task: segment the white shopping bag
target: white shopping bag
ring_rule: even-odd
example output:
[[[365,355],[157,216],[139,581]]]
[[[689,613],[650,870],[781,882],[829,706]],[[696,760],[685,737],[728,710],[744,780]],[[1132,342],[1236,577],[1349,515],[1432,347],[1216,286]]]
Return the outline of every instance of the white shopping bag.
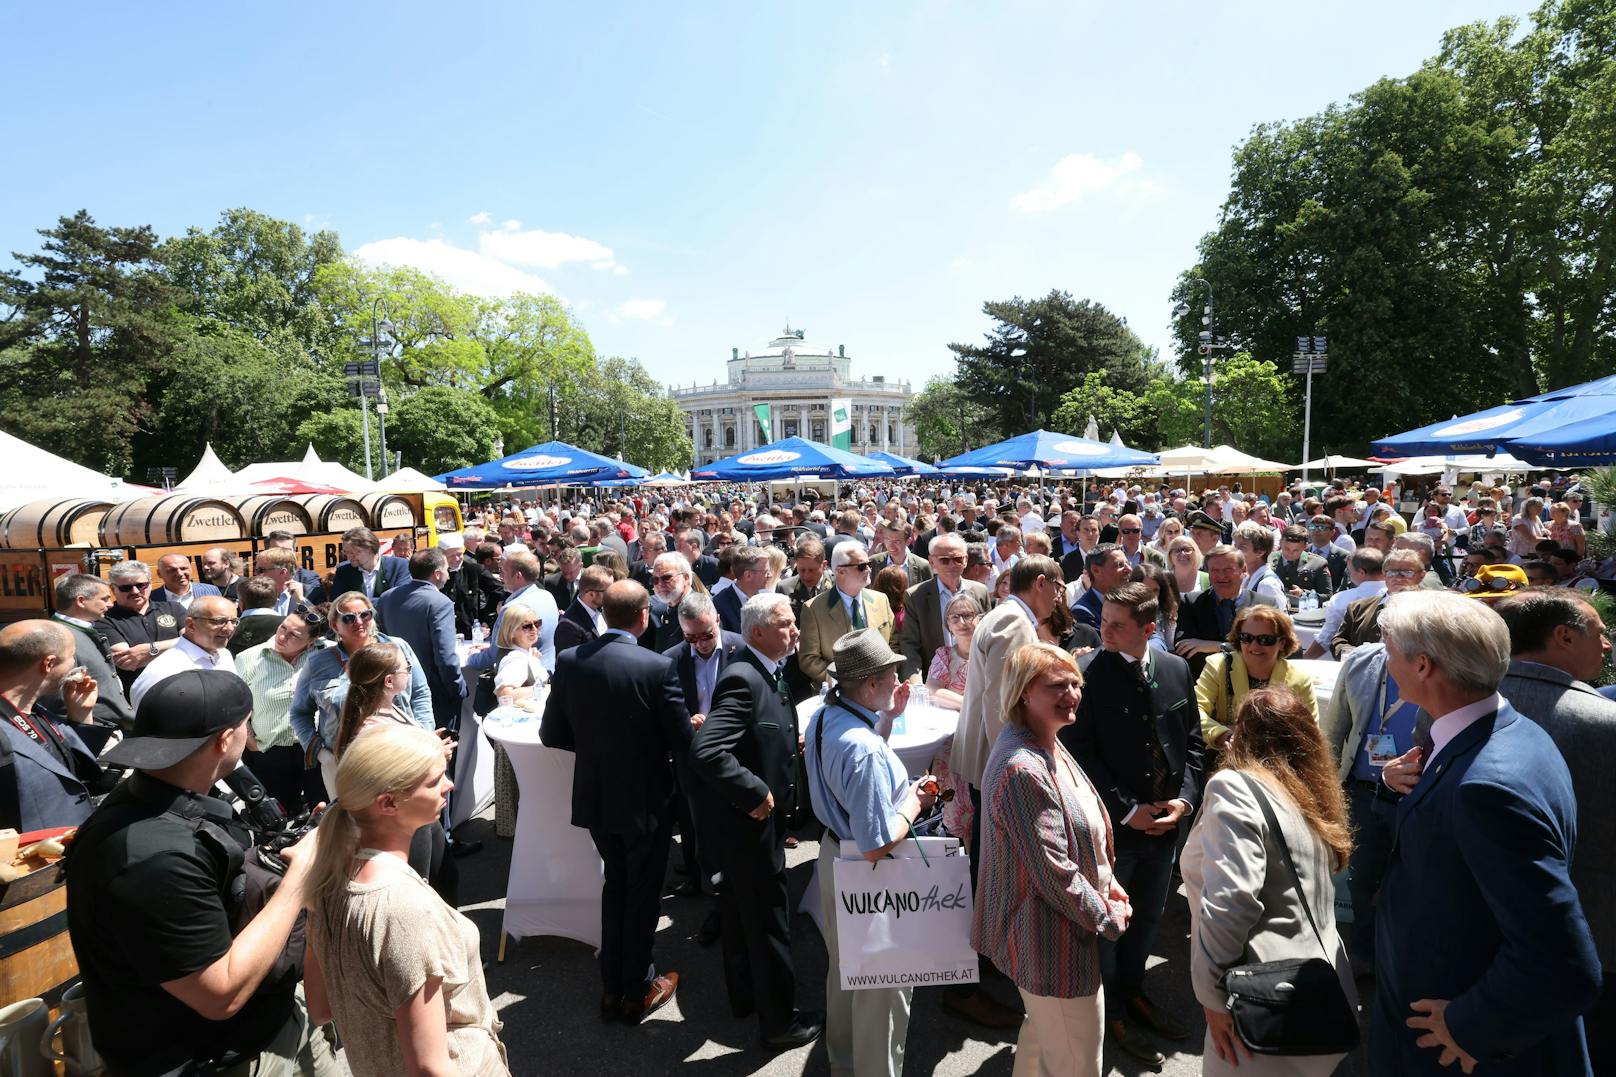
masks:
[[[978,957],[969,944],[973,911],[968,859],[956,838],[907,839],[894,849],[892,856],[871,863],[863,858],[854,842],[844,841],[834,868],[835,908],[824,913],[836,917],[841,987],[850,990],[970,983],[978,981]]]

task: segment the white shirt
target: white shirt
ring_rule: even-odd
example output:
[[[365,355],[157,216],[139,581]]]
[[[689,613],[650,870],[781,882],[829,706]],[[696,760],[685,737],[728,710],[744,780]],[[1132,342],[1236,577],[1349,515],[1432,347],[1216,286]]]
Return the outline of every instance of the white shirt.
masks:
[[[236,670],[233,657],[227,649],[222,649],[215,654],[210,654],[187,638],[181,636],[174,646],[164,651],[145,667],[131,687],[129,695],[131,707],[138,711],[141,699],[156,683],[189,669],[218,669],[234,674]]]
[[[692,647],[692,655],[697,693],[697,705],[695,713],[706,714],[710,711],[719,668],[719,661],[723,646],[721,639],[714,647],[712,654],[705,659]]]
[[[560,614],[554,598],[540,583],[534,582],[510,597],[507,604],[518,602],[534,610],[541,622],[539,645],[541,660],[547,672],[553,673],[556,660],[554,633],[560,618]]]
[[[1287,609],[1288,599],[1283,585],[1267,563],[1262,563],[1256,571],[1248,575],[1244,589],[1245,605],[1249,605],[1252,598],[1259,595],[1269,599],[1271,604],[1280,609]]]
[[[1019,526],[1024,535],[1032,533],[1045,531],[1047,525],[1045,519],[1034,510],[1030,511],[1021,517]]]
[[[767,656],[748,643],[747,648],[758,660],[769,677],[776,677],[781,663]]]
[[[1317,638],[1321,643],[1327,660],[1335,660],[1330,647],[1330,642],[1339,628],[1348,605],[1352,602],[1366,597],[1377,596],[1385,592],[1385,584],[1383,580],[1368,580],[1339,592],[1332,596],[1326,607],[1326,616]]]
[[[1431,762],[1437,758],[1448,743],[1467,727],[1486,715],[1501,709],[1506,700],[1496,692],[1489,697],[1450,712],[1434,720],[1430,728],[1433,746],[1429,756],[1424,760],[1424,770],[1429,771]]]
[[[842,604],[850,626],[855,625],[856,621],[853,615],[853,603],[858,601],[865,612],[865,627],[869,627],[867,606],[863,602],[863,592],[862,588],[857,596],[849,596],[837,587],[836,592]]]
[[[365,594],[371,598],[375,598],[375,587],[379,570],[379,566],[380,562],[378,561],[373,569],[366,571],[361,568],[362,583],[362,587]]]

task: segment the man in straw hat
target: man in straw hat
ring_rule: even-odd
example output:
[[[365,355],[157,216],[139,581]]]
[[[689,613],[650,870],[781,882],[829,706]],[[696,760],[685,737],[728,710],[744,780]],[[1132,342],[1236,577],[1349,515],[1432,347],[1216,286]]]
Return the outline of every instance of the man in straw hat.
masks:
[[[832,1073],[901,1075],[912,988],[842,990],[839,966],[834,869],[842,840],[852,841],[867,860],[878,860],[907,837],[916,817],[932,803],[934,796],[919,792],[930,776],[911,782],[904,764],[879,731],[907,706],[911,687],[898,678],[903,656],[891,650],[878,630],[868,628],[843,634],[833,645],[832,673],[836,683],[806,738],[806,766],[815,814],[828,831],[820,843],[818,871],[829,965],[826,976],[826,1045]]]

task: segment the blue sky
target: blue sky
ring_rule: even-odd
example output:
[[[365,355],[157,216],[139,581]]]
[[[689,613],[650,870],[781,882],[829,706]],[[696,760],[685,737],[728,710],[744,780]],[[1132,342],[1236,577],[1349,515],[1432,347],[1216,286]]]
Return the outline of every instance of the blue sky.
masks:
[[[601,352],[636,356],[665,383],[720,380],[730,347],[757,348],[789,321],[821,345],[845,344],[856,375],[923,380],[953,368],[947,342],[981,339],[983,301],[1060,289],[1107,304],[1149,343],[1167,349],[1170,288],[1225,198],[1231,149],[1257,123],[1307,116],[1384,76],[1403,76],[1436,51],[1445,28],[1532,9],[1514,0],[1360,0],[1352,5],[1249,0],[1216,4],[970,3],[775,4],[767,3],[14,5],[0,53],[14,102],[0,182],[0,252],[37,249],[35,230],[83,206],[103,224],[151,224],[166,236],[239,205],[339,233],[350,253],[425,267],[474,290],[546,289],[570,301]]]

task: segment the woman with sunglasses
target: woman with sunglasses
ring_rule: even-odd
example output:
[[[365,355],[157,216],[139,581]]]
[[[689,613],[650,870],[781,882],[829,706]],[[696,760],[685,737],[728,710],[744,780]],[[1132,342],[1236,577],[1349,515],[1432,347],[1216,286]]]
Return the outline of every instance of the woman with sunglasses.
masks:
[[[1159,551],[1164,557],[1169,559],[1171,543],[1184,534],[1184,526],[1182,520],[1175,516],[1168,516],[1161,521],[1151,541],[1150,545]]]
[[[374,606],[364,592],[354,591],[342,594],[330,605],[330,622],[337,643],[309,655],[295,687],[290,717],[299,744],[319,762],[327,789],[331,789],[337,763],[333,748],[337,742],[341,712],[348,688],[347,668],[350,658],[362,648],[375,642],[394,643],[401,649],[412,672],[406,689],[400,693],[399,708],[425,730],[434,731],[436,727],[425,673],[407,643],[382,634],[376,628]]]
[[[1243,700],[1252,690],[1270,686],[1287,688],[1296,694],[1318,722],[1317,704],[1311,675],[1289,664],[1287,658],[1298,650],[1298,638],[1288,614],[1274,607],[1255,603],[1237,612],[1227,640],[1232,650],[1209,657],[1196,686],[1203,740],[1208,749],[1220,750],[1232,727],[1233,717]]]
[[[961,708],[965,687],[970,649],[981,613],[977,600],[971,593],[961,590],[949,603],[945,611],[945,621],[949,643],[937,649],[929,667],[926,683],[929,701],[938,706],[957,711]]]
[[[327,799],[319,770],[305,765],[305,756],[292,727],[290,714],[295,688],[305,661],[326,623],[323,614],[309,609],[283,617],[270,640],[242,651],[236,658],[236,673],[247,683],[253,697],[252,738],[242,760],[290,815],[295,816]]]

